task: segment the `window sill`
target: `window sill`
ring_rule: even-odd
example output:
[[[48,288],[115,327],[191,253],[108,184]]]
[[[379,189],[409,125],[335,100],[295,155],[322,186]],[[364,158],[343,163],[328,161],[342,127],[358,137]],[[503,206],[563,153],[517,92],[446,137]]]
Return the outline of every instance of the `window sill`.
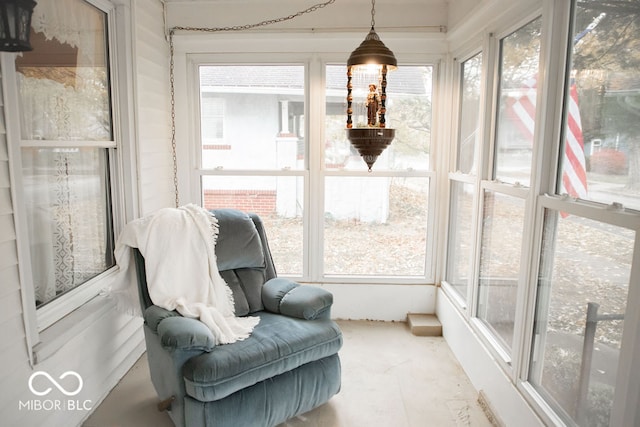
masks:
[[[78,336],[95,322],[109,312],[115,309],[115,304],[110,300],[103,296],[96,296],[88,302],[59,320],[39,333],[40,342],[34,346],[33,351],[34,364],[36,365],[41,363],[53,355],[72,339]]]
[[[37,309],[37,320],[38,330],[42,332],[66,316],[71,314],[99,294],[100,292],[109,281],[111,276],[117,273],[117,266],[112,268],[75,288],[63,296],[52,301],[41,308]]]

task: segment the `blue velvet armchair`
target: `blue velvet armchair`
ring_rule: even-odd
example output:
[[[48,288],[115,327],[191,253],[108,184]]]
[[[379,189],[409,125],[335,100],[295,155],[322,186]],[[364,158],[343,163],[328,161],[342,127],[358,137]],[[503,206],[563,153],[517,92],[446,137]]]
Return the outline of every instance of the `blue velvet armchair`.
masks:
[[[332,294],[320,288],[300,285],[292,281],[277,277],[262,222],[258,216],[228,209],[213,211],[218,220],[219,232],[216,248],[218,270],[233,291],[236,316],[260,316],[260,321],[249,338],[231,344],[215,345],[211,331],[201,322],[153,305],[147,291],[144,259],[138,251],[134,252],[141,304],[144,317],[144,329],[151,379],[161,401],[160,407],[166,410],[177,427],[246,427],[273,426],[325,403],[341,389],[341,371],[338,352],[343,343],[340,328],[330,318]]]

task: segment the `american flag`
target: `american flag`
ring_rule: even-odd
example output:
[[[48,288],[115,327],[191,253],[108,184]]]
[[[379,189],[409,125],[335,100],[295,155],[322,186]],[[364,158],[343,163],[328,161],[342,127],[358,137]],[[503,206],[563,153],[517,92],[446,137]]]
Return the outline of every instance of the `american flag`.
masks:
[[[578,104],[578,95],[575,83],[572,81],[569,94],[569,104],[567,120],[565,148],[564,153],[562,183],[562,191],[573,197],[587,199],[587,181],[585,163],[584,145],[581,120]]]
[[[572,197],[585,199],[587,195],[587,182],[585,162],[584,145],[578,99],[577,89],[573,79],[570,86],[565,146],[564,147],[563,170],[561,187],[561,192],[567,194]],[[523,83],[523,87],[506,99],[507,113],[527,141],[533,142],[536,106],[536,79],[529,79]]]

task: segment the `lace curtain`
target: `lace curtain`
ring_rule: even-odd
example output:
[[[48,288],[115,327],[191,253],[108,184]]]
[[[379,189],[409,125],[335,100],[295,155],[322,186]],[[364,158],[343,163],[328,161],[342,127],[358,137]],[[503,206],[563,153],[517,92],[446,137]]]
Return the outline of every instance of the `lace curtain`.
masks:
[[[106,252],[112,249],[106,202],[108,198],[105,192],[106,150],[95,148],[22,148],[25,205],[27,210],[27,219],[30,232],[30,247],[33,277],[36,294],[36,304],[41,305],[74,288],[100,273],[113,264]]]
[[[113,265],[112,246],[113,237],[110,212],[108,149],[112,140],[108,70],[105,55],[107,43],[104,12],[81,0],[39,0],[35,10],[32,23],[33,30],[45,34],[45,46],[36,46],[16,61],[20,100],[21,138],[24,194],[30,238],[31,259],[37,306],[44,304],[85,282]],[[63,64],[49,62],[48,49],[55,49],[69,59]]]
[[[95,37],[88,36],[95,30],[95,21],[103,18],[104,14],[99,10],[83,1],[73,0],[39,0],[32,15],[32,27],[35,32],[44,34],[47,40],[56,39],[61,43],[66,44],[78,49],[82,53],[91,53],[95,48]]]

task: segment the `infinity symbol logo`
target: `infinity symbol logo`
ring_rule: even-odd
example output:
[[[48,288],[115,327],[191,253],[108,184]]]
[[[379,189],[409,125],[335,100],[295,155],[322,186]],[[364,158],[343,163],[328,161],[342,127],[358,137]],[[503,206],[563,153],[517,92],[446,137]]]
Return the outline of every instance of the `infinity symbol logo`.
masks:
[[[47,378],[58,390],[67,396],[74,396],[78,394],[81,390],[83,386],[83,381],[81,376],[77,373],[73,371],[68,371],[62,374],[59,378],[60,381],[68,376],[74,376],[78,381],[78,385],[77,389],[72,391],[68,391],[64,388],[53,378],[46,372],[42,371],[35,371],[30,377],[28,383],[29,388],[33,394],[39,396],[43,396],[49,394],[53,388],[49,387],[43,391],[38,391],[34,389],[33,384],[34,378],[38,376],[43,376]]]

